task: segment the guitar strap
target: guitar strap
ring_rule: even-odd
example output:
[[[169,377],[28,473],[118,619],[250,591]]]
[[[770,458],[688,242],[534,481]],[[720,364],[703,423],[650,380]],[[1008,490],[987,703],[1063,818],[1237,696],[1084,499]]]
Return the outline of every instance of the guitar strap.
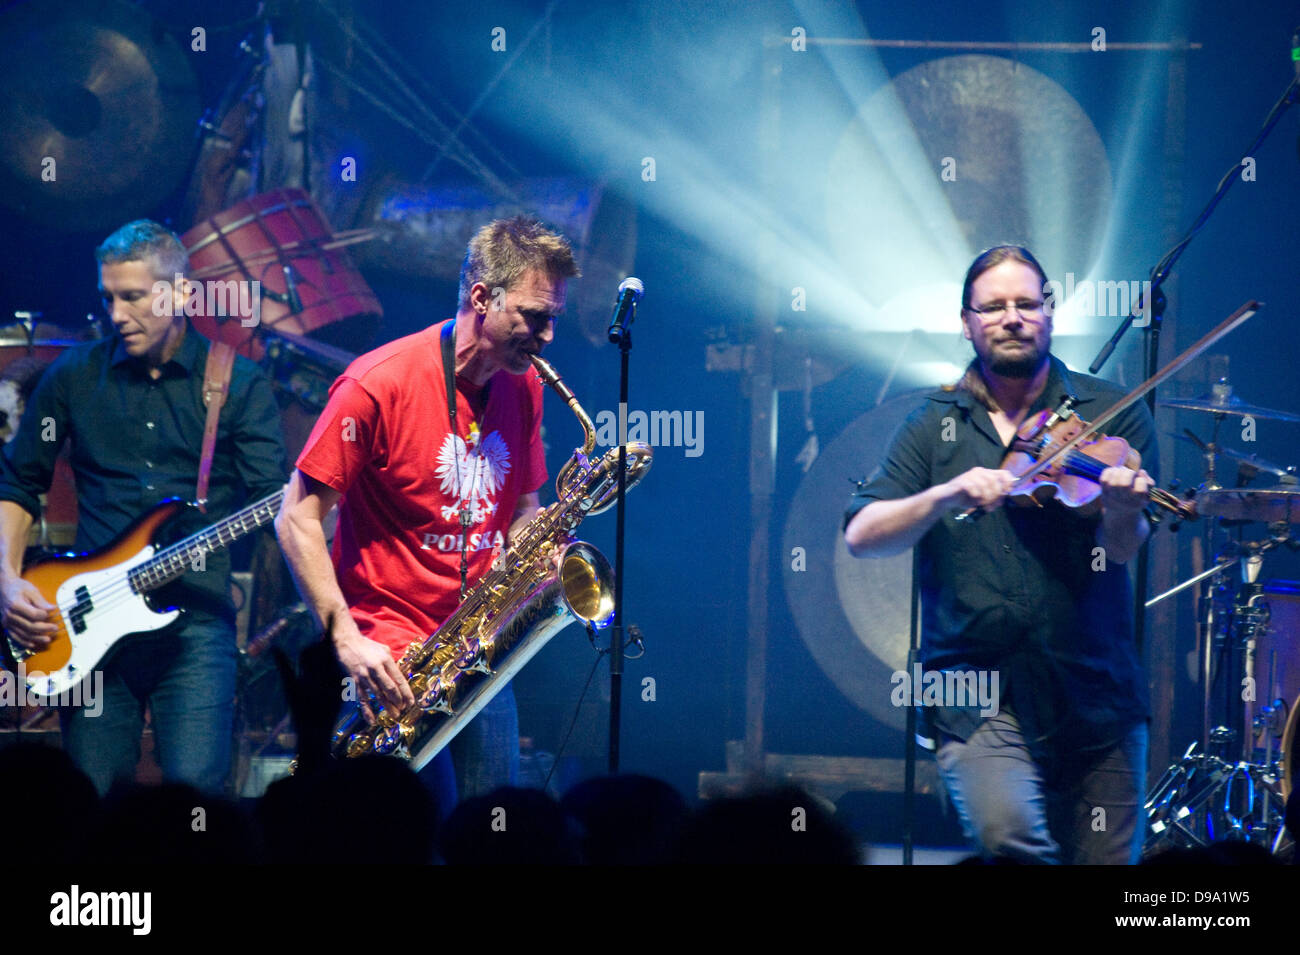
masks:
[[[218,427],[220,411],[227,399],[235,354],[235,349],[225,342],[215,341],[210,343],[203,379],[203,401],[207,409],[196,491],[196,500],[200,511],[206,512],[206,501]]]

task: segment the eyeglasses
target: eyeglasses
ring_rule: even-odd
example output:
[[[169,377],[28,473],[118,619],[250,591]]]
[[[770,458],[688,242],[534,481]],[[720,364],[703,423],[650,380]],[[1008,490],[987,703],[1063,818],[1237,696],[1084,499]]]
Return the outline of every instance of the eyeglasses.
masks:
[[[1007,301],[999,303],[995,302],[980,306],[967,308],[967,310],[979,316],[983,321],[990,322],[1001,320],[1010,309],[1014,308],[1019,316],[1031,318],[1039,318],[1044,314],[1045,306],[1045,301],[1041,299],[1034,300],[1022,299],[1014,302]]]

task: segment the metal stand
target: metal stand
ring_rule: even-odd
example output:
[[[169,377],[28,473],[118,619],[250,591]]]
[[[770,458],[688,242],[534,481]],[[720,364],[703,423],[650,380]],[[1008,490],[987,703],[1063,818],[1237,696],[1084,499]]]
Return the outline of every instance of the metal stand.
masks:
[[[630,319],[618,338],[621,356],[619,406],[619,420],[620,424],[616,502],[616,532],[614,575],[614,611],[611,629],[610,648],[610,694],[608,772],[612,774],[619,773],[621,720],[621,692],[624,661],[623,588],[624,569],[626,470],[626,428],[628,401],[629,359],[631,340]]]
[[[1256,640],[1268,625],[1269,613],[1259,579],[1264,553],[1289,540],[1285,524],[1266,541],[1238,545],[1239,555],[1219,562],[1204,573],[1152,600],[1152,604],[1196,581],[1213,576],[1209,592],[1202,597],[1205,634],[1203,663],[1206,752],[1198,752],[1194,741],[1151,790],[1145,802],[1148,830],[1143,850],[1144,858],[1170,848],[1200,848],[1216,841],[1251,842],[1279,855],[1295,849],[1284,827],[1285,805],[1280,786],[1283,768],[1273,745],[1272,702],[1255,713],[1255,693],[1238,693],[1242,687],[1253,687]],[[1237,562],[1242,566],[1242,583],[1237,591],[1226,628],[1217,626],[1216,592],[1226,588],[1225,570]],[[1221,658],[1219,670],[1223,680],[1225,723],[1211,728],[1213,657]],[[1264,754],[1259,762],[1255,739],[1261,731],[1264,737]],[[1242,681],[1230,679],[1237,671],[1239,663]]]

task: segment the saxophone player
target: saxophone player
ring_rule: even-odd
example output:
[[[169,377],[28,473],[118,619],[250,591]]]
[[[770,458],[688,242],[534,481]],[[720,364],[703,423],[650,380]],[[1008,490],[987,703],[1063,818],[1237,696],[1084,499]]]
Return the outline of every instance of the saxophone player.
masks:
[[[565,309],[567,280],[580,275],[569,241],[532,218],[521,216],[490,222],[471,239],[460,275],[456,318],[392,342],[358,358],[331,387],[330,398],[296,464],[274,527],[299,591],[332,638],[339,660],[363,700],[371,693],[389,706],[406,707],[415,700],[396,663],[406,648],[436,630],[507,547],[510,537],[539,510],[539,489],[547,478],[540,434],[543,386],[529,360],[553,339],[555,318]],[[514,694],[507,686],[422,773],[446,812],[453,803],[517,781],[518,729]],[[327,552],[322,520],[336,504],[340,514],[331,552]]]

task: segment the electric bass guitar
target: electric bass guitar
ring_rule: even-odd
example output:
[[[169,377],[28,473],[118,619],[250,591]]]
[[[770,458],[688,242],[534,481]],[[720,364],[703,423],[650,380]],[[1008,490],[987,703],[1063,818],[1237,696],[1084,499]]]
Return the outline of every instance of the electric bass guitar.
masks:
[[[58,608],[49,615],[58,628],[47,647],[37,652],[23,647],[7,636],[10,651],[21,668],[28,692],[45,698],[68,691],[93,671],[116,644],[126,636],[158,630],[174,622],[182,612],[178,609],[155,610],[147,595],[193,568],[201,569],[207,556],[274,520],[284,496],[281,490],[212,525],[169,546],[160,547],[156,541],[160,527],[188,505],[174,498],[157,506],[103,548],[87,554],[52,557],[27,568],[21,576]]]

